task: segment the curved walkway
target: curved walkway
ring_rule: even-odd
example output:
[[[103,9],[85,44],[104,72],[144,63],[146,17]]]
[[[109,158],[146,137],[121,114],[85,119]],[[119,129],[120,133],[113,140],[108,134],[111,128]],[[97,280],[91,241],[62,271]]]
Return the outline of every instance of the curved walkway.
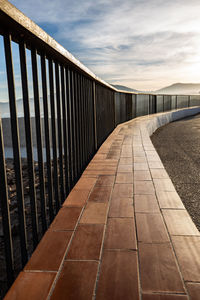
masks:
[[[200,108],[195,108],[138,118],[118,126],[103,144],[64,203],[52,225],[43,238],[24,270],[20,274],[8,293],[5,299],[36,299],[113,300],[129,299],[158,300],[198,300],[200,293],[200,235],[182,203],[157,154],[149,137],[158,127],[175,119],[199,112]]]

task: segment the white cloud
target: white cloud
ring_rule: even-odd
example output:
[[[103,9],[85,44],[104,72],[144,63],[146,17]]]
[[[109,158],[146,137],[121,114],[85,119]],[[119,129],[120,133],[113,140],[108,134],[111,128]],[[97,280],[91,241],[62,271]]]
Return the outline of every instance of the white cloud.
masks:
[[[200,6],[199,0],[126,0],[122,1],[116,0],[60,0],[47,2],[39,0],[15,0],[10,1],[37,23],[45,27],[49,34],[75,55],[79,59],[91,69],[100,77],[112,83],[120,83],[143,90],[147,89],[156,89],[169,84],[182,81],[196,82],[200,81],[200,58],[199,54],[200,50],[200,20],[199,16]]]

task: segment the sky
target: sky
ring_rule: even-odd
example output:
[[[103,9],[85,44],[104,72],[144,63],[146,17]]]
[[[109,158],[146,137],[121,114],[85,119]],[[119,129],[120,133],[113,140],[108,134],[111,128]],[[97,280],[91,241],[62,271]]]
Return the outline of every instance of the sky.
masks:
[[[200,83],[200,0],[194,0],[97,0],[53,0],[49,1],[33,0],[11,0],[13,4],[42,28],[99,77],[112,84],[121,84],[143,91],[152,91],[177,82],[187,82]]]

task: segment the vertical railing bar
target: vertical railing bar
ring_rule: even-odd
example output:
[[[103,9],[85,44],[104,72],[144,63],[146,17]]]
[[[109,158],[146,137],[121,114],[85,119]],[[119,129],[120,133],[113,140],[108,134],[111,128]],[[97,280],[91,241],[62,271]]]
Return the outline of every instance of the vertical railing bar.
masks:
[[[78,145],[78,141],[77,118],[77,93],[76,82],[77,84],[76,77],[76,73],[74,70],[72,74],[73,78],[73,108],[74,122],[73,127],[74,125],[74,129],[75,135],[74,133],[75,141],[75,145],[76,152],[75,150],[76,155],[75,157],[76,165],[75,163],[76,169],[76,180],[77,182],[78,174],[78,151],[79,153]]]
[[[92,152],[92,131],[94,124],[93,122],[92,124],[92,106],[90,102],[90,101],[92,97],[90,82],[89,78],[87,81],[88,81],[88,99],[89,107],[88,105],[89,109],[89,118],[88,116],[89,122],[89,152],[90,158],[91,160]]]
[[[44,234],[47,228],[46,207],[45,185],[44,182],[44,167],[43,158],[42,137],[41,130],[40,107],[39,88],[38,77],[37,56],[36,49],[32,47],[31,52],[32,69],[33,83],[34,102],[35,114],[35,120],[36,132],[37,146],[38,166],[39,174],[40,196],[41,208],[41,210],[42,228]]]
[[[76,180],[78,179],[79,171],[79,143],[78,134],[79,136],[78,127],[78,111],[77,106],[78,108],[77,89],[77,74],[74,70],[73,75],[73,79],[74,85],[73,83],[74,99],[74,121],[75,131],[76,149]]]
[[[68,68],[65,68],[66,89],[66,102],[67,120],[67,128],[68,146],[68,152],[69,156],[68,163],[69,161],[68,170],[69,176],[68,181],[69,179],[69,183],[70,191],[72,187],[73,175],[73,170],[72,151],[72,129],[71,110],[71,93],[70,88],[71,90],[70,83],[70,72]]]
[[[76,141],[75,118],[75,114],[74,109],[75,111],[74,104],[74,83],[73,76],[73,72],[71,69],[70,74],[70,80],[71,102],[71,107],[72,125],[72,144],[73,162],[73,175],[74,173],[73,181],[73,185],[74,185],[77,178],[77,163],[76,158],[77,156],[76,151],[77,153],[76,145]]]
[[[81,83],[81,89],[82,105],[82,111],[83,127],[83,164],[84,168],[86,164],[86,128],[85,123],[86,125],[85,112],[85,101],[84,84],[84,78],[82,74]]]
[[[96,106],[96,101],[95,96],[96,98],[95,91],[95,87],[92,80],[90,80],[89,83],[90,89],[91,107],[91,133],[92,149],[92,154],[94,154],[97,149],[96,146],[96,128],[95,130],[96,124],[96,118],[95,114]]]
[[[137,119],[137,99],[138,97],[136,93],[135,98],[135,116]]]
[[[84,110],[85,126],[85,164],[87,164],[88,160],[87,154],[88,156],[87,149],[87,122],[88,124],[87,115],[87,105],[86,101],[87,103],[86,90],[86,79],[84,76],[83,80],[83,84],[84,90],[83,89],[84,94],[83,92],[84,96]]]
[[[63,168],[63,146],[62,137],[61,118],[61,113],[60,94],[60,81],[59,70],[59,66],[57,62],[55,62],[55,68],[56,86],[56,95],[57,113],[57,120],[58,134],[58,138],[59,156],[59,181],[60,187],[61,202],[62,204],[65,199],[64,183]]]
[[[89,106],[88,105],[88,83],[86,77],[85,80],[85,87],[86,103],[86,119],[87,121],[86,126],[87,124],[86,131],[86,137],[87,153],[87,163],[89,159],[89,120],[88,116],[89,118],[88,110]]]
[[[87,126],[87,132],[86,130],[87,134],[87,162],[89,159],[89,116],[88,109],[89,111],[88,98],[88,82],[86,77],[85,79],[85,85],[86,89],[85,87],[86,99],[86,114],[87,124],[86,122]]]
[[[28,164],[29,184],[30,201],[31,207],[31,217],[32,223],[33,245],[35,249],[38,243],[38,223],[37,208],[37,204],[35,186],[35,178],[33,158],[32,137],[31,124],[31,120],[29,103],[28,80],[27,74],[26,51],[26,47],[24,42],[23,41],[19,43],[20,60],[21,72],[22,87],[23,101],[24,112],[25,132],[26,139],[27,159]]]
[[[82,87],[82,76],[80,73],[79,78],[79,96],[80,118],[80,129],[81,145],[81,172],[83,171],[84,167],[84,129],[83,124],[84,126],[83,121],[83,104]]]
[[[13,150],[14,160],[14,165],[16,185],[17,201],[18,209],[20,238],[21,254],[21,259],[23,267],[26,264],[28,256],[27,253],[27,247],[26,224],[25,218],[24,201],[23,185],[22,176],[22,169],[20,155],[20,151],[19,132],[17,116],[16,101],[15,91],[14,78],[14,74],[12,58],[11,42],[11,38],[10,34],[4,34],[4,44],[5,52],[6,66],[8,86],[9,101],[10,111],[11,129],[12,135]]]
[[[76,71],[74,75],[75,77],[75,103],[76,119],[76,123],[77,141],[77,167],[78,173],[77,171],[78,178],[80,175],[80,157],[81,153],[80,148],[80,124],[79,107],[79,91],[78,78],[78,74]]]
[[[76,117],[77,122],[76,123],[77,131],[77,135],[78,153],[78,177],[80,177],[81,171],[81,151],[81,134],[80,111],[80,90],[79,79],[79,75],[77,72],[75,77],[76,79],[75,83],[76,93],[76,111],[77,119]]]
[[[42,86],[43,101],[44,113],[44,121],[45,137],[46,159],[47,177],[47,181],[48,197],[49,211],[50,221],[51,223],[54,217],[53,200],[53,190],[52,185],[53,187],[52,172],[51,156],[50,149],[50,143],[49,122],[48,102],[47,87],[46,66],[45,55],[41,53],[41,66]]]
[[[63,120],[63,137],[64,151],[64,155],[65,173],[65,186],[66,192],[65,197],[68,195],[70,187],[69,186],[68,178],[69,176],[68,171],[69,167],[68,156],[68,152],[67,133],[67,120],[66,101],[66,88],[65,83],[66,85],[65,76],[64,68],[65,67],[61,66],[61,84],[62,98],[62,102]]]
[[[58,172],[58,166],[57,159],[58,161],[57,150],[57,142],[56,125],[55,108],[54,89],[54,85],[53,68],[53,64],[52,59],[50,59],[48,60],[49,70],[49,81],[50,97],[51,117],[51,130],[52,138],[53,158],[53,179],[54,185],[53,183],[54,189],[54,195],[56,210],[57,213],[60,207],[60,197],[59,190],[58,185],[59,187]]]
[[[163,113],[164,111],[164,94],[163,96]]]
[[[6,172],[5,155],[4,151],[3,132],[2,125],[2,121],[0,118],[0,179],[1,177],[0,184],[0,204],[2,215],[2,219],[3,233],[5,249],[6,266],[8,285],[12,284],[14,278],[13,271],[14,262],[13,257],[12,232],[11,234],[10,212],[9,209],[8,195],[7,176]]]

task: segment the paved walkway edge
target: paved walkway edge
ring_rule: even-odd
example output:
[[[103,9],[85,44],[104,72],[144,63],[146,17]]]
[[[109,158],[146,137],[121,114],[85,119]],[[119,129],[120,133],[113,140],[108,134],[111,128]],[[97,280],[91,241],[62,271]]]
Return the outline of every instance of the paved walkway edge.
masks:
[[[49,229],[46,233],[24,269],[19,275],[4,299],[38,299],[115,300],[125,299],[146,300],[198,300],[200,293],[200,234],[192,221],[176,191],[150,139],[150,135],[159,127],[181,118],[200,113],[200,107],[194,107],[137,118],[117,126],[100,148],[69,195]]]

